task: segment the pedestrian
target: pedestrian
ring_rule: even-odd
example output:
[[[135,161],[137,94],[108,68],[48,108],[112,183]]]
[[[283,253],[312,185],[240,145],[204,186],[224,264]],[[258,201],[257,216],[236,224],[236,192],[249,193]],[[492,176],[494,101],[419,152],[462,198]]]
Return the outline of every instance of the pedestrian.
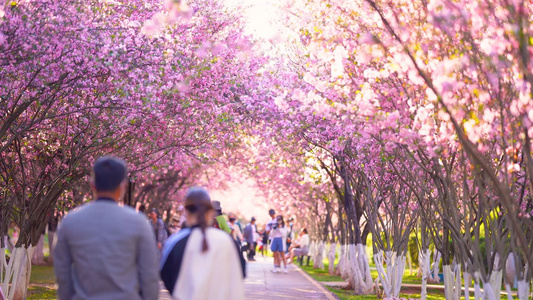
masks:
[[[229,222],[229,225],[231,230],[231,234],[234,240],[238,242],[238,244],[242,244],[242,243],[244,240],[243,235],[241,231],[240,227],[236,222],[236,217],[234,214],[230,214],[228,218]]]
[[[150,223],[152,226],[156,240],[157,247],[160,251],[161,250],[168,236],[165,225],[163,221],[159,216],[159,213],[157,209],[153,208],[150,212],[149,215],[149,219]]]
[[[267,250],[269,237],[265,228],[266,227],[263,227],[261,232],[260,233],[261,242],[261,246],[260,248],[262,256],[264,257],[265,252],[266,248]]]
[[[293,261],[294,257],[304,256],[308,255],[309,245],[310,241],[308,233],[306,228],[303,228],[300,233],[298,240],[289,248],[290,255],[288,259],[288,263],[291,264]]]
[[[277,223],[276,214],[274,209],[270,209],[269,211],[269,215],[272,219],[266,224],[266,228],[265,228],[267,236],[268,236],[268,242],[271,246],[272,238],[271,232],[274,226],[278,226],[276,225]],[[280,263],[281,263],[278,259],[276,255],[274,255],[274,270],[275,270],[280,267]],[[264,245],[263,248],[265,247]]]
[[[169,229],[170,236],[171,235],[177,232],[181,229],[181,226],[179,224],[180,222],[179,217],[178,215],[174,215],[171,219],[168,229]]]
[[[255,217],[252,217],[250,223],[245,227],[243,235],[247,245],[247,257],[248,261],[255,261],[254,256],[255,256],[256,240],[256,229],[255,224],[256,220]]]
[[[213,222],[213,226],[222,230],[230,234],[231,234],[231,229],[227,222],[225,217],[222,213],[221,203],[218,201],[212,201],[212,203],[215,213],[215,221]]]
[[[185,228],[170,238],[163,249],[160,270],[161,277],[166,287],[174,299],[198,300],[203,299],[244,299],[244,285],[243,280],[245,273],[245,267],[239,257],[238,249],[230,235],[209,225],[214,220],[215,212],[207,191],[203,188],[195,187],[188,190],[185,199],[185,207],[187,222],[190,228]]]
[[[246,251],[243,247],[244,240],[240,227],[238,223],[236,223],[236,217],[233,213],[228,216],[229,223],[228,221],[228,226],[230,227],[231,231],[231,235],[235,242],[239,251],[239,258],[243,261],[245,260],[243,252]]]
[[[293,219],[292,217],[288,219],[289,225],[287,231],[288,229],[288,232],[286,242],[286,254],[290,254],[288,252],[293,240],[294,240],[295,234],[293,230],[293,225],[294,217]]]
[[[122,207],[117,204],[123,197],[126,190],[127,171],[125,162],[120,159],[106,156],[98,159],[94,164],[91,179],[91,186],[96,195],[95,200],[69,213],[60,224],[57,233],[57,242],[54,255],[54,269],[58,285],[58,299],[157,299],[159,292],[159,279],[157,267],[157,252],[153,232],[145,217],[129,207]]]
[[[287,267],[286,260],[284,255],[286,247],[287,230],[285,226],[285,223],[282,216],[278,215],[276,219],[276,224],[272,225],[272,229],[270,235],[272,239],[271,246],[271,250],[273,251],[275,261],[277,258],[278,265],[274,267],[275,268],[271,271],[275,273],[280,271],[281,263],[283,263],[284,267],[284,272],[288,273]]]

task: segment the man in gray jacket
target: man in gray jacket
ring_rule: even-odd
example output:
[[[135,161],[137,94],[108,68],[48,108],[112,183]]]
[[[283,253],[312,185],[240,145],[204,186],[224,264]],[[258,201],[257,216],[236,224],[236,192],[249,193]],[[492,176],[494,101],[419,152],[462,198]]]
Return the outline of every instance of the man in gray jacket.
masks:
[[[252,217],[250,223],[245,227],[244,231],[243,236],[247,244],[247,257],[248,261],[255,261],[254,257],[256,252],[255,250],[257,245],[255,238],[255,236],[257,233],[255,222],[256,221],[255,217]]]
[[[94,163],[91,185],[96,194],[96,199],[70,212],[63,220],[58,229],[56,246],[54,256],[54,266],[59,288],[58,295],[59,299],[157,299],[159,290],[158,257],[154,234],[146,218],[129,207],[121,207],[116,203],[123,197],[126,186],[126,164],[123,160],[112,157],[102,157]]]

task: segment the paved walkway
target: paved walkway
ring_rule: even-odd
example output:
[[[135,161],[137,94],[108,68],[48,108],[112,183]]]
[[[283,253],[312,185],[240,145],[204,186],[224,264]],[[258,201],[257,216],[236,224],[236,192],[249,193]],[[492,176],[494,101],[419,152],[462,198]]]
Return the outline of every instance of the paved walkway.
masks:
[[[326,299],[331,300],[338,299],[318,283],[312,279],[300,269],[292,265],[288,266],[289,273],[272,273],[271,270],[273,267],[272,258],[256,257],[258,261],[247,263],[248,276],[245,282],[245,298],[255,300],[270,299]]]
[[[318,283],[312,279],[304,272],[293,265],[288,265],[288,273],[271,273],[273,267],[272,258],[265,258],[258,256],[256,262],[247,262],[247,277],[245,281],[245,299],[255,300],[290,299],[323,299],[332,300],[338,299]],[[159,299],[164,300],[171,299],[169,294],[161,284],[161,293]]]

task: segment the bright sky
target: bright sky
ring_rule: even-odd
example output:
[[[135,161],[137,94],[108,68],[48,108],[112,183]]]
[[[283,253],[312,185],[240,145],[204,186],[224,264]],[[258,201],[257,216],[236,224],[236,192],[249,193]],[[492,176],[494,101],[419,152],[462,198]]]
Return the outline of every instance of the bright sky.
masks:
[[[244,218],[248,222],[252,216],[256,217],[258,224],[263,226],[270,218],[267,212],[270,208],[265,198],[259,192],[254,189],[254,183],[251,179],[242,183],[235,181],[230,184],[228,190],[210,190],[211,199],[220,201],[222,208],[224,214],[234,213],[240,218]],[[278,10],[275,6],[278,0],[223,0],[228,7],[237,9],[241,9],[246,20],[246,25],[245,32],[255,37],[266,41],[273,40],[283,32],[284,28],[280,26],[280,22],[275,20],[275,16],[279,16]]]
[[[281,34],[286,35],[286,30],[281,24],[279,17],[280,15],[278,5],[280,0],[224,0],[227,7],[234,8],[240,7],[244,10],[243,14],[246,20],[246,25],[245,32],[259,39],[269,40],[274,39]]]
[[[279,7],[288,0],[221,0],[230,8],[242,10],[246,23],[245,32],[253,36],[259,40],[268,41],[265,43],[261,43],[262,48],[267,51],[273,47],[280,49],[284,47],[292,34],[288,29],[283,26],[280,17],[281,15]],[[258,224],[263,225],[270,220],[268,210],[271,208],[264,197],[257,191],[253,187],[255,183],[251,179],[246,182],[240,183],[236,181],[231,183],[229,190],[210,190],[211,199],[220,201],[224,213],[235,213],[240,218],[244,218],[248,221],[252,216],[256,217]],[[285,52],[281,49],[281,53]]]
[[[269,220],[268,210],[270,209],[265,198],[260,195],[253,187],[253,181],[249,180],[248,182],[240,183],[236,181],[231,183],[229,190],[214,190],[210,191],[211,200],[216,200],[221,202],[222,210],[224,214],[235,213],[238,217],[242,217],[248,221],[252,216],[256,217],[258,224],[263,225]]]

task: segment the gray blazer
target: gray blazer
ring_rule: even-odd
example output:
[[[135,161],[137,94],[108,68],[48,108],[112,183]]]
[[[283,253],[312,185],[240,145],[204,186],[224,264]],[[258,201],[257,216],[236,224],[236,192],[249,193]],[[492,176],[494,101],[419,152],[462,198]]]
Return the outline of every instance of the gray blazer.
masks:
[[[159,290],[158,255],[153,231],[145,216],[128,207],[121,207],[111,200],[96,200],[82,206],[69,213],[59,226],[57,236],[57,243],[54,254],[54,267],[58,285],[58,299],[157,299]]]
[[[254,242],[254,234],[253,229],[254,227],[250,224],[249,224],[245,227],[244,231],[243,236],[245,240],[248,244],[250,244]]]

